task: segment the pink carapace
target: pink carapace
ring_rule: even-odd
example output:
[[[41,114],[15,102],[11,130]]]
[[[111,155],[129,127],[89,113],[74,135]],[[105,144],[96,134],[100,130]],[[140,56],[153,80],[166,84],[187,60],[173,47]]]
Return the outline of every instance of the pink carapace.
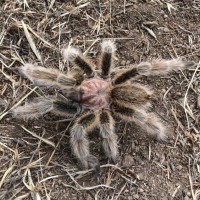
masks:
[[[109,92],[111,89],[111,83],[110,83],[105,80],[99,79],[98,78],[95,78],[84,81],[80,86],[81,94],[81,102],[82,106],[86,108],[93,109],[108,108],[109,104]]]

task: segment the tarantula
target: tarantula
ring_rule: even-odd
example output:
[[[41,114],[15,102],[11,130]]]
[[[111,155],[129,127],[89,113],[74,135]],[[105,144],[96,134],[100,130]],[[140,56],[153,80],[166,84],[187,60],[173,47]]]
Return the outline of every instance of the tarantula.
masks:
[[[115,125],[114,116],[130,122],[134,122],[150,135],[162,142],[166,142],[167,138],[166,130],[160,119],[154,113],[149,111],[151,104],[151,99],[153,92],[150,88],[134,81],[141,76],[147,76],[164,75],[170,72],[187,68],[195,63],[188,61],[183,61],[179,59],[165,60],[153,60],[149,62],[143,62],[137,65],[132,65],[126,68],[114,70],[113,65],[113,60],[116,49],[115,44],[109,40],[104,40],[101,45],[101,53],[97,69],[93,63],[77,49],[70,46],[62,51],[63,56],[65,61],[69,61],[73,66],[71,70],[66,74],[56,69],[49,69],[31,64],[27,64],[19,68],[19,72],[30,80],[36,85],[41,86],[48,86],[59,88],[62,92],[63,96],[51,96],[35,98],[32,102],[28,103],[13,110],[14,117],[29,118],[36,118],[44,114],[49,112],[68,117],[75,117],[74,122],[70,130],[70,140],[72,151],[84,168],[92,168],[99,169],[99,162],[97,158],[90,153],[87,134],[97,127],[103,140],[103,148],[111,163],[116,163],[118,159],[118,151],[117,136],[115,132]],[[110,76],[113,71],[117,72],[113,76]]]

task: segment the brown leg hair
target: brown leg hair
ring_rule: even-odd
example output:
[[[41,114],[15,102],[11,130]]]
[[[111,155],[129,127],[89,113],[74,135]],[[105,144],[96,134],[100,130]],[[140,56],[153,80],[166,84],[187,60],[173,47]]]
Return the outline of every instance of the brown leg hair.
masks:
[[[30,80],[36,85],[41,86],[50,86],[67,87],[71,87],[76,85],[76,79],[73,77],[69,75],[66,75],[60,72],[59,70],[55,69],[49,69],[42,67],[36,66],[32,64],[25,64],[23,67],[19,68],[19,72]]]
[[[93,68],[94,64],[90,62],[88,58],[82,54],[79,50],[73,47],[69,46],[69,47],[65,49],[64,48],[62,52],[64,59],[64,60],[68,60],[69,61],[74,65],[78,67],[89,77],[93,77],[94,75],[94,70]]]
[[[174,71],[183,70],[188,68],[188,69],[195,65],[195,63],[191,61],[184,61],[180,59],[176,59],[168,60],[161,59],[159,60],[153,60],[149,62],[143,62],[138,65],[137,66],[138,73],[141,75],[149,76],[160,75],[165,75]]]
[[[88,131],[91,131],[97,124],[97,116],[93,113],[88,112],[78,117],[73,126],[71,130],[71,138],[70,140],[72,149],[74,154],[80,162],[84,168],[89,168],[89,167],[93,168],[98,172],[100,169],[100,165],[98,159],[94,156],[90,154],[89,147],[89,142],[87,137]]]
[[[53,112],[60,115],[68,117],[68,116],[71,117],[79,113],[80,111],[80,106],[77,104],[69,100],[64,100],[60,98],[58,98],[54,96],[49,96],[45,97],[38,97],[33,99],[32,102],[26,104],[22,106],[20,106],[11,111],[14,117],[17,118],[21,118],[28,119],[37,118],[49,112]]]
[[[109,111],[107,111],[103,110],[100,114],[100,135],[102,136],[103,140],[103,146],[105,153],[109,159],[111,163],[112,163],[116,164],[118,157],[118,149],[117,140],[117,136],[114,131],[114,121]]]
[[[134,78],[136,79],[142,75],[147,76],[164,75],[174,71],[182,70],[188,68],[190,68],[195,65],[195,63],[190,61],[183,61],[179,59],[174,59],[170,60],[153,60],[149,62],[143,62],[137,65],[134,65],[129,67],[118,74],[117,73],[114,79],[113,84],[120,84],[125,82],[129,80]]]
[[[166,142],[167,140],[167,136],[165,132],[165,128],[158,118],[154,113],[147,113],[145,110],[136,108],[125,107],[124,105],[119,105],[121,104],[116,102],[111,104],[111,109],[115,115],[127,121],[132,121],[136,123],[138,125],[150,135],[154,137],[156,139],[162,142]]]
[[[68,73],[69,76],[76,80],[76,84],[77,86],[81,84],[84,79],[84,72],[79,68],[73,67],[75,68],[71,68],[73,69]]]
[[[126,82],[126,81],[136,77],[140,75],[139,74],[136,67],[134,66],[135,67],[130,67],[130,69],[126,69],[121,72],[114,77],[113,85],[114,84],[116,85],[119,84]]]
[[[108,40],[106,40],[102,42],[101,47],[102,52],[101,55],[100,61],[101,75],[102,78],[108,78],[109,74],[110,76],[110,71],[112,67],[113,63],[113,56],[116,50],[116,46],[115,45],[112,41]]]

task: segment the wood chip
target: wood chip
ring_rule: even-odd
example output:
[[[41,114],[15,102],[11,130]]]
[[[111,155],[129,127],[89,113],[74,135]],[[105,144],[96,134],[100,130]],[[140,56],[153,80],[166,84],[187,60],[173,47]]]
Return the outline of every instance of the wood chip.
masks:
[[[154,39],[158,39],[157,38],[154,32],[152,32],[154,31],[149,28],[143,25],[142,24],[142,28],[146,30]]]

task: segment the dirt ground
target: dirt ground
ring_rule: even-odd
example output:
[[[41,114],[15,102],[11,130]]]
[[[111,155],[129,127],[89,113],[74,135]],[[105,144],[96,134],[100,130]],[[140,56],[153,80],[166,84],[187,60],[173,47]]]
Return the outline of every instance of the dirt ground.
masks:
[[[65,71],[69,68],[63,61],[59,50],[70,43],[77,46],[94,59],[98,55],[100,41],[104,38],[114,38],[118,49],[115,61],[116,66],[124,66],[155,58],[162,58],[169,59],[178,57],[199,63],[200,57],[200,0],[194,0],[116,0],[96,0],[92,1],[86,0],[73,1],[56,0],[0,0],[0,156],[0,200],[16,199],[55,200],[74,199],[119,200],[126,199],[165,200],[172,199],[179,200],[200,199],[200,69],[199,65],[191,69],[164,76],[144,78],[140,81],[151,86],[155,91],[155,98],[152,110],[160,116],[169,131],[169,145],[161,144],[150,139],[134,124],[120,121],[116,123],[116,131],[119,137],[120,162],[116,165],[109,164],[102,150],[98,133],[91,135],[91,151],[100,158],[101,166],[101,174],[97,175],[91,170],[83,171],[79,168],[70,148],[68,131],[70,126],[67,122],[55,122],[61,119],[51,115],[46,115],[42,118],[26,121],[14,119],[10,113],[10,109],[31,100],[34,96],[41,96],[56,92],[49,89],[35,87],[31,82],[19,76],[17,69],[25,62],[37,63],[46,67],[52,67]]]

